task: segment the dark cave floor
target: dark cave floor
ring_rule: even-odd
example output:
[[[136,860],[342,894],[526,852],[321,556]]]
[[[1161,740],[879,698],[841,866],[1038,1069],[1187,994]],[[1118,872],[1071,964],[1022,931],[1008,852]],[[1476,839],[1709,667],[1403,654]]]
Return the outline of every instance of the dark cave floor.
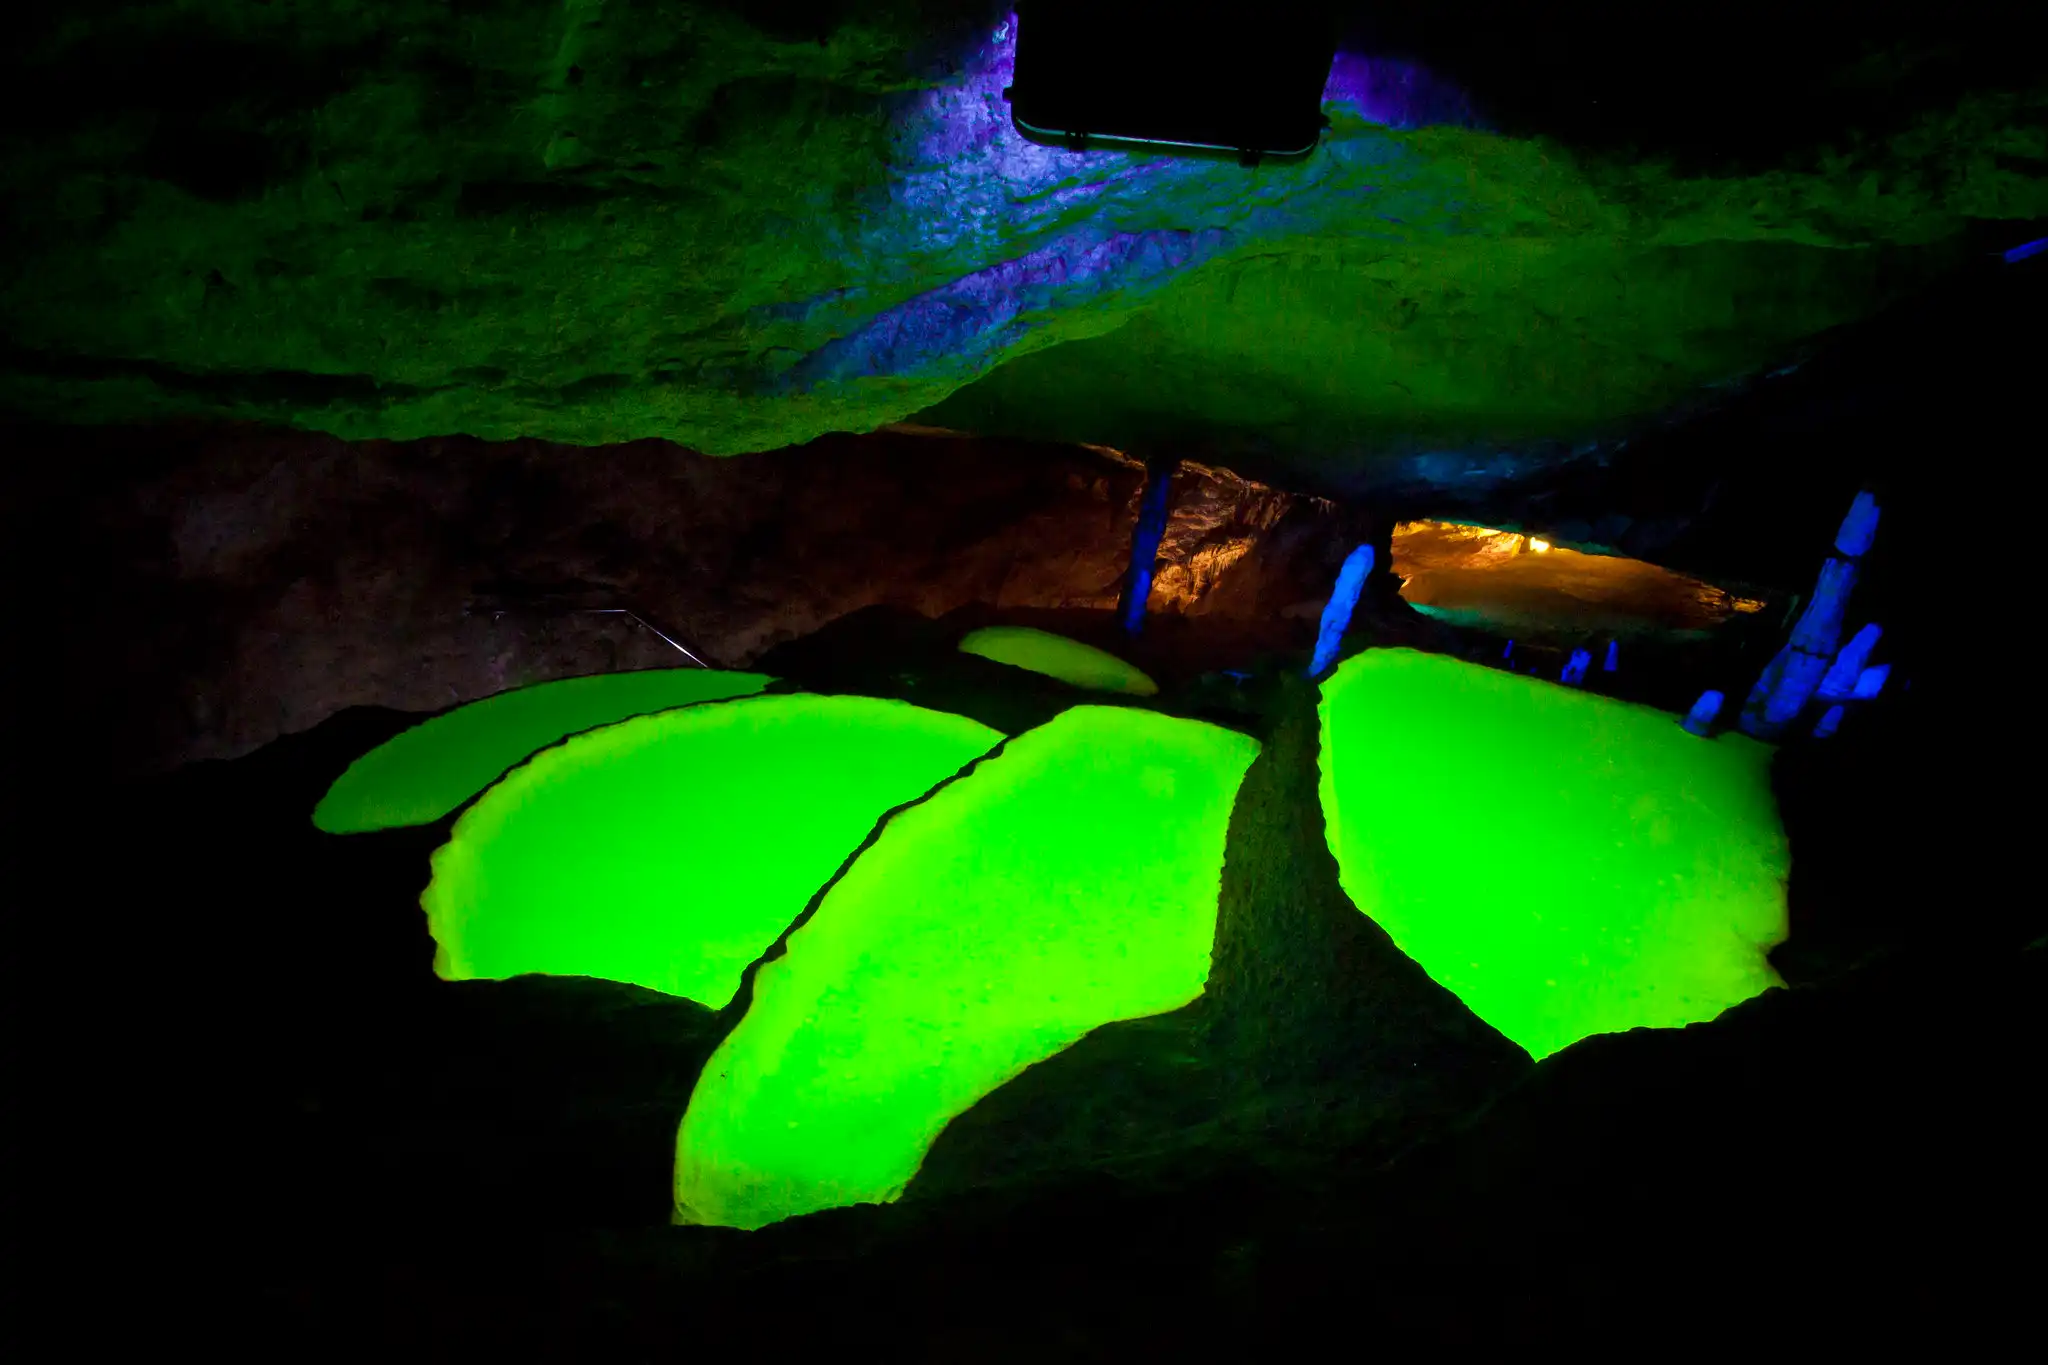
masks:
[[[413,718],[357,709],[243,759],[48,802],[54,830],[36,855],[67,871],[46,916],[35,1012],[67,1045],[38,1080],[62,1132],[29,1199],[54,1227],[44,1264],[103,1296],[117,1282],[127,1312],[72,1312],[76,1330],[317,1357],[531,1355],[642,1359],[696,1349],[875,1349],[910,1358],[1237,1356],[1295,1338],[1490,1346],[1804,1335],[1835,1341],[1966,1335],[2018,1305],[2015,1261],[2042,1208],[2036,1085],[2044,1025],[2041,931],[1928,929],[1925,910],[1975,895],[1936,829],[1902,795],[1897,745],[1808,752],[1780,763],[1780,795],[1794,842],[1793,939],[1778,956],[1793,989],[1769,992],[1706,1026],[1595,1037],[1533,1066],[1400,955],[1337,889],[1315,802],[1313,691],[1296,679],[1268,674],[1206,710],[1265,741],[1233,819],[1212,990],[1187,1011],[1107,1028],[1003,1089],[950,1128],[901,1204],[834,1211],[750,1234],[666,1226],[674,1129],[699,1067],[729,1022],[689,1002],[587,979],[441,983],[415,900],[441,828],[338,839],[313,832],[306,813],[341,766]],[[867,669],[918,699],[1019,729],[1076,698],[1056,688],[901,658]],[[859,649],[790,656],[828,690],[860,690]],[[1162,703],[1201,715],[1187,688]]]

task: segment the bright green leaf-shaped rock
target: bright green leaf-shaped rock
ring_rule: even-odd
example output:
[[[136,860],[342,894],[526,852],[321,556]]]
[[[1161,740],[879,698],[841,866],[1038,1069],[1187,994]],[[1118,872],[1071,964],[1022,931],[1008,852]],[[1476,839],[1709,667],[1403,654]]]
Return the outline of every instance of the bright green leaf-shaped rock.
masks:
[[[526,973],[591,976],[644,986],[721,1008],[734,997],[744,968],[768,948],[892,808],[916,799],[1000,742],[1002,734],[966,718],[892,701],[797,694],[748,698],[648,715],[581,734],[514,770],[464,813],[433,860],[433,879],[421,899],[437,946],[436,971],[446,979],[503,978]]]
[[[1062,636],[1024,627],[991,627],[973,631],[959,642],[959,650],[1052,677],[1086,689],[1144,696],[1156,695],[1159,689],[1154,680],[1137,668],[1101,650]]]
[[[1701,1022],[1780,982],[1764,955],[1787,933],[1788,847],[1769,784],[1770,747],[1736,734],[1706,742],[1685,732],[1672,714],[1457,660],[1403,649],[1377,649],[1346,661],[1321,688],[1321,796],[1329,841],[1347,894],[1408,954],[1482,1018],[1539,1058],[1590,1034]]]
[[[705,1066],[679,1131],[675,1200],[678,1221],[752,1228],[813,1210],[897,1198],[948,1121],[1030,1065],[1061,1051],[1101,1024],[1174,1010],[1200,995],[1209,971],[1227,826],[1236,791],[1259,746],[1236,732],[1133,709],[1080,706],[1023,735],[921,804],[895,815],[787,943],[787,952],[759,969],[750,1010]]]
[[[315,826],[330,833],[351,833],[429,823],[450,813],[524,758],[572,734],[635,716],[692,704],[759,693],[774,679],[762,674],[699,669],[674,669],[627,672],[561,680],[506,692],[455,709],[406,730],[354,762],[331,787],[314,811]]]

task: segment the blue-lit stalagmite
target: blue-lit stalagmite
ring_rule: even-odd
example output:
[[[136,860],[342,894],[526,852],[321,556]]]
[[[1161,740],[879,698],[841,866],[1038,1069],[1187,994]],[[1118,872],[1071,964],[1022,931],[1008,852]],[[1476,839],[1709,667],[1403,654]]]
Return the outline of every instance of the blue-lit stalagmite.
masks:
[[[1838,554],[1823,565],[1815,589],[1788,640],[1758,678],[1742,708],[1738,723],[1743,732],[1768,740],[1781,736],[1794,724],[1821,687],[1841,640],[1845,609],[1859,574],[1858,561],[1874,540],[1880,509],[1872,493],[1859,491],[1833,542]]]

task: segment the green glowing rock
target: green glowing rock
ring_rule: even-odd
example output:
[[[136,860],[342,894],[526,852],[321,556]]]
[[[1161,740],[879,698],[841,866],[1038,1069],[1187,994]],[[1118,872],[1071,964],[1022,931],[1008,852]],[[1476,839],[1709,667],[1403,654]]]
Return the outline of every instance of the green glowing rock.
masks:
[[[1029,732],[924,803],[896,815],[756,978],[751,1009],[705,1066],[679,1131],[676,1185],[677,1220],[751,1228],[810,1211],[897,1198],[948,1121],[1033,1063],[1058,1053],[1101,1024],[1174,1010],[1200,995],[1209,970],[1226,833],[1235,793],[1259,746],[1233,731],[1130,709],[1080,706]]]
[[[1321,796],[1330,844],[1346,891],[1413,958],[1487,1022],[1540,1058],[1590,1034],[1702,1022],[1780,982],[1764,954],[1788,932],[1785,887],[1790,855],[1768,781],[1771,748],[1736,734],[1703,744],[1663,712],[1448,658],[1383,648],[1348,660],[1323,687]]]
[[[314,811],[314,825],[329,833],[352,833],[432,822],[450,813],[524,758],[572,734],[639,715],[704,702],[758,693],[774,679],[760,674],[697,669],[639,671],[568,679],[502,693],[440,715],[401,733],[354,762],[331,787]]]
[[[1023,627],[990,627],[971,632],[958,644],[961,651],[1060,679],[1078,687],[1141,696],[1157,695],[1157,684],[1142,671],[1106,652],[1058,635]]]
[[[744,968],[766,950],[890,809],[920,796],[1001,741],[1000,733],[963,717],[873,698],[791,695],[749,698],[645,716],[579,735],[511,772],[463,815],[433,861],[433,879],[421,898],[438,948],[434,968],[447,979],[504,978],[526,973],[591,976],[639,985],[721,1008],[734,997]]]

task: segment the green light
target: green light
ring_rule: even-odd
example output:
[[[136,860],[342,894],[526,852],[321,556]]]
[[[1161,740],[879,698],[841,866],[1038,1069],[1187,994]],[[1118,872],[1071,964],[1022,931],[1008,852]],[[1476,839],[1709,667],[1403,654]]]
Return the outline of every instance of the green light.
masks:
[[[1159,688],[1151,678],[1133,666],[1101,650],[1061,636],[1025,627],[990,627],[974,631],[959,642],[960,651],[1056,678],[1078,687],[1141,696],[1157,695]]]
[[[697,669],[628,672],[568,679],[505,692],[439,715],[407,730],[355,761],[334,783],[314,811],[314,825],[329,833],[352,833],[428,823],[447,815],[521,760],[569,735],[635,716],[691,704],[758,693],[774,679],[760,674]]]
[[[510,773],[462,816],[433,860],[433,879],[421,898],[438,948],[434,969],[447,979],[503,978],[528,973],[592,976],[644,986],[722,1008],[736,994],[742,970],[767,949],[890,809],[922,795],[1002,740],[1000,733],[962,717],[872,698],[789,695],[750,698],[639,717],[573,738]]]
[[[1198,997],[1208,976],[1227,825],[1236,791],[1259,746],[1235,732],[1131,709],[1080,706],[1027,733],[922,804],[897,815],[756,978],[752,1007],[705,1066],[679,1131],[676,1183],[677,1221],[752,1228],[809,1211],[897,1198],[948,1121],[1033,1063],[1054,1055],[1100,1024],[1173,1010]]]
[[[1764,956],[1788,932],[1784,884],[1790,857],[1769,784],[1770,748],[1738,734],[1703,743],[1666,713],[1456,660],[1402,649],[1377,649],[1348,660],[1323,686],[1321,800],[1345,891],[1411,956],[1482,1018],[1539,1058],[1590,1034],[1702,1022],[1780,982]]]

